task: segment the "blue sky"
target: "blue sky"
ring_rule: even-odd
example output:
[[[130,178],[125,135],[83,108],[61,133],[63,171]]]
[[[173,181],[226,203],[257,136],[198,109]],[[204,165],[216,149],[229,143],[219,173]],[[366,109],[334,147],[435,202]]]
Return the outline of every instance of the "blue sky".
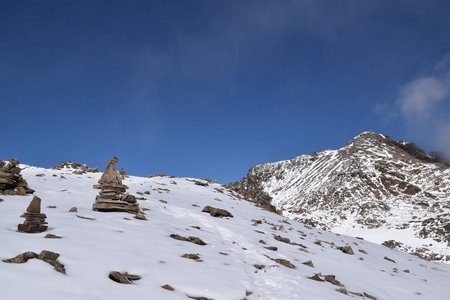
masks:
[[[450,137],[450,2],[445,1],[189,1],[0,1],[0,46],[1,160],[16,156],[21,162],[48,167],[70,159],[103,168],[107,159],[114,155],[120,158],[119,166],[136,176],[161,172],[177,175],[213,178],[225,182],[237,180],[254,164],[286,159],[320,150],[339,147],[361,131],[374,130],[396,138],[413,140],[429,150],[437,148],[448,153]]]

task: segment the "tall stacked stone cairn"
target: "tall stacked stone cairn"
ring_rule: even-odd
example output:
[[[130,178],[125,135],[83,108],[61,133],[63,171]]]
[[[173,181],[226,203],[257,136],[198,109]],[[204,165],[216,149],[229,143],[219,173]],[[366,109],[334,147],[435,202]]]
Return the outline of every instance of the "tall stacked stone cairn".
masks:
[[[115,165],[118,161],[118,157],[114,157],[108,161],[108,165],[97,184],[93,186],[96,189],[100,189],[99,195],[96,196],[96,200],[93,206],[93,210],[104,212],[120,212],[139,213],[140,211],[136,199],[136,197],[125,192],[129,188],[122,183],[122,175],[116,170]]]
[[[34,190],[30,189],[26,181],[22,177],[20,173],[21,169],[18,167],[20,163],[17,159],[13,158],[8,161],[0,161],[0,194],[9,195],[25,195],[34,193]]]
[[[48,227],[46,221],[46,215],[41,213],[41,200],[38,196],[34,196],[27,209],[25,213],[20,216],[25,218],[24,224],[18,224],[18,231],[29,233],[37,233],[46,231]]]

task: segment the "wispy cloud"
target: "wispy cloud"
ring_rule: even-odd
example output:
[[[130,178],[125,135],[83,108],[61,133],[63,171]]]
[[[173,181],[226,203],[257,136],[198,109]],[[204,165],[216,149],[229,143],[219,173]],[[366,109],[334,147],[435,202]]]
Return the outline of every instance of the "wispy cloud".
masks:
[[[426,140],[431,147],[450,155],[450,52],[430,71],[414,79],[402,86],[399,90],[399,94],[395,102],[395,109],[403,122],[410,131],[414,132],[418,139]]]

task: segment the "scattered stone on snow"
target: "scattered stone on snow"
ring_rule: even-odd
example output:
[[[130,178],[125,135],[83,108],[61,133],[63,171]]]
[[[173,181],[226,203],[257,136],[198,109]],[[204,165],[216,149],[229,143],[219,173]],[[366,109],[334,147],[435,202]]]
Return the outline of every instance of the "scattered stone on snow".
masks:
[[[325,281],[329,282],[334,285],[342,287],[345,286],[339,282],[336,278],[335,275],[325,275],[324,278]]]
[[[214,300],[214,299],[201,296],[193,296],[187,295],[188,298],[196,300]]]
[[[171,285],[167,284],[164,285],[160,287],[162,287],[162,288],[170,291],[174,291],[175,290]]]
[[[278,263],[279,264],[284,266],[288,268],[294,269],[297,267],[293,264],[288,260],[280,258],[272,258],[266,255],[264,255],[268,258]]]
[[[231,213],[224,209],[216,208],[209,206],[205,206],[202,211],[203,212],[209,213],[211,216],[216,217],[231,217],[232,219],[233,215]]]
[[[265,265],[259,264],[255,264],[253,265],[256,269],[261,270],[265,268]]]
[[[130,274],[126,272],[122,273],[117,271],[111,271],[109,274],[109,278],[114,281],[123,284],[131,284],[133,280],[134,281],[141,279],[142,278],[138,275],[136,275]]]
[[[273,251],[277,251],[279,249],[277,247],[273,246],[267,246],[269,247],[264,247],[265,249]]]
[[[48,234],[44,236],[44,238],[55,239],[59,239],[63,238],[54,234]]]
[[[377,300],[377,298],[376,297],[369,294],[365,292],[363,292],[363,295],[367,298],[373,300]]]
[[[185,258],[194,260],[198,262],[203,261],[200,258],[199,254],[197,253],[193,254],[195,253],[187,253],[181,256],[184,258]]]
[[[25,218],[24,224],[18,224],[18,231],[22,232],[31,233],[37,233],[42,232],[47,230],[48,226],[46,224],[48,223],[44,220],[46,219],[46,215],[41,213],[41,200],[38,196],[34,196],[27,209],[25,213],[20,216]]]
[[[95,218],[84,216],[76,214],[78,215],[75,215],[79,218],[89,220],[97,220]]]
[[[346,288],[340,287],[342,288],[337,288],[336,291],[343,294],[348,295],[348,292]]]
[[[135,215],[135,219],[142,220],[147,220],[147,219],[144,213],[140,211],[141,212],[139,212]]]
[[[319,273],[317,273],[310,277],[306,277],[309,279],[314,280],[320,282],[324,282],[325,280],[321,278],[321,274]]]
[[[352,247],[347,245],[348,246],[338,247],[336,248],[340,250],[342,251],[342,252],[346,254],[353,255],[354,253]]]
[[[6,259],[2,260],[3,262],[8,263],[25,263],[30,259],[37,258],[39,257],[38,254],[28,251],[30,252],[25,252],[14,257],[9,259]]]
[[[57,259],[60,255],[60,254],[50,251],[46,250],[42,250],[39,255],[33,252],[25,252],[16,256],[12,258],[3,260],[3,262],[8,263],[26,263],[28,260],[33,259],[38,259],[43,261],[53,266],[56,271],[61,273],[64,274],[66,273],[64,265],[57,260]]]
[[[307,266],[315,268],[314,267],[314,265],[312,261],[310,260],[307,261],[302,263],[303,264]]]
[[[386,256],[385,255],[384,259],[394,263],[396,263],[396,261]]]
[[[186,237],[181,236],[177,234],[171,234],[170,237],[177,240],[190,242],[199,245],[206,245],[206,243],[199,238],[197,237],[192,236]]]
[[[209,184],[205,182],[197,181],[199,180],[195,180],[193,181],[195,185],[206,187],[210,185]]]
[[[69,209],[69,212],[76,212],[74,213],[78,212],[78,211],[77,207],[73,207]]]
[[[289,238],[282,237],[279,235],[274,235],[274,239],[281,242],[290,244],[291,243]]]

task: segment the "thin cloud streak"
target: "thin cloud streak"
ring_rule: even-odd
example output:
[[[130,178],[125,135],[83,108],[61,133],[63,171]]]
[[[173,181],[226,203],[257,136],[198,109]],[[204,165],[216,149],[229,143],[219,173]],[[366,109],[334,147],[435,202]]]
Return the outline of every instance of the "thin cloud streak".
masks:
[[[418,139],[425,140],[433,147],[437,150],[443,152],[448,156],[450,156],[450,76],[450,54],[448,54],[437,64],[429,74],[423,75],[407,83],[400,88],[398,97],[395,103],[395,107],[408,130],[415,133]]]

